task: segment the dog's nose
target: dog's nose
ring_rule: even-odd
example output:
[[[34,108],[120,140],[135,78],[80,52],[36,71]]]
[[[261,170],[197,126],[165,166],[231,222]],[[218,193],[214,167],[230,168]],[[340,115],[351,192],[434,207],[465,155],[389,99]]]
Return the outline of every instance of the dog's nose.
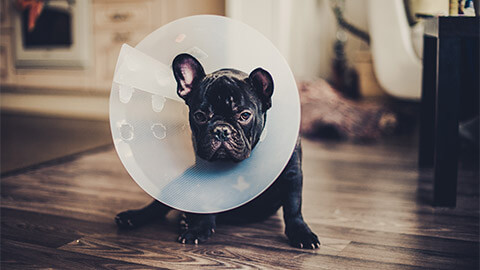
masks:
[[[216,139],[221,141],[225,141],[229,139],[231,135],[232,131],[231,130],[228,126],[224,125],[218,125],[213,129],[213,133]]]

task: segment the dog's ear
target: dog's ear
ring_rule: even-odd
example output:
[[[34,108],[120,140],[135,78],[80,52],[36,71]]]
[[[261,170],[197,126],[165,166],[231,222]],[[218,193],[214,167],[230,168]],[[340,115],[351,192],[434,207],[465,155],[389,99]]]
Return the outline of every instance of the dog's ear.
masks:
[[[250,73],[249,78],[251,82],[254,89],[262,100],[264,107],[264,111],[268,110],[271,106],[271,98],[273,94],[274,85],[273,84],[273,79],[269,72],[261,68],[257,68]]]
[[[177,84],[177,93],[182,99],[186,100],[189,94],[191,94],[193,88],[205,75],[204,69],[198,60],[192,56],[188,54],[183,53],[176,56],[172,63],[172,67],[173,71]]]

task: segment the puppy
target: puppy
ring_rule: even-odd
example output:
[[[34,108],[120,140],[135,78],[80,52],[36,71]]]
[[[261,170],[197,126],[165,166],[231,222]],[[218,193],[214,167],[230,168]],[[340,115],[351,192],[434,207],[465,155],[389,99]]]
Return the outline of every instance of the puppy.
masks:
[[[272,76],[265,69],[257,68],[249,74],[233,69],[223,69],[207,74],[198,60],[189,54],[179,54],[174,60],[172,66],[177,85],[177,92],[189,108],[189,118],[194,148],[197,156],[208,161],[225,160],[240,162],[249,157],[252,150],[258,142],[266,122],[266,112],[271,106],[271,99],[274,89]],[[303,219],[301,211],[302,191],[301,147],[299,139],[294,151],[287,165],[281,174],[270,187],[259,196],[241,207],[218,214],[201,214],[185,213],[178,242],[199,244],[207,240],[215,231],[217,221],[236,224],[262,220],[277,212],[278,208],[283,207],[285,227],[285,232],[290,244],[295,247],[313,249],[318,248],[320,244],[317,237],[310,229]],[[155,200],[150,205],[138,210],[131,210],[118,214],[115,218],[117,225],[124,230],[134,228],[166,215],[172,209]]]

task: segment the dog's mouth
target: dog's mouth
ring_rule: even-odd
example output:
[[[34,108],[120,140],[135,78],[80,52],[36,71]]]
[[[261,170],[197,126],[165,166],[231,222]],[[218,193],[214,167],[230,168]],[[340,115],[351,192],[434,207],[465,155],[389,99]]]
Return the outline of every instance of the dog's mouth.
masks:
[[[225,160],[232,159],[231,156],[231,154],[224,148],[226,147],[220,146],[214,153],[211,159],[211,161],[220,160]]]
[[[211,140],[209,143],[197,151],[198,156],[208,161],[230,161],[239,162],[249,157],[250,151],[243,145],[242,147],[229,141],[222,142],[217,140]]]
[[[213,154],[211,158],[210,157],[210,161],[223,160],[231,160],[237,162],[241,161],[249,157],[250,153],[244,149],[237,149],[234,147],[228,142],[222,142],[224,143],[220,143],[216,149],[211,149],[213,150]]]

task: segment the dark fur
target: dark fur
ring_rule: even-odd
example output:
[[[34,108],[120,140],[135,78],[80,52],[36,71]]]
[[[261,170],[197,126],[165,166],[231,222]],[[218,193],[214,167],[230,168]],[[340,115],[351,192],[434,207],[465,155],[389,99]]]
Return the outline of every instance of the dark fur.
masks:
[[[172,66],[178,85],[178,95],[184,99],[190,110],[190,123],[195,151],[199,157],[208,160],[216,160],[221,159],[239,162],[249,156],[251,151],[257,143],[265,124],[266,114],[271,105],[271,97],[273,93],[273,79],[267,71],[259,68],[248,74],[232,69],[223,69],[206,75],[202,66],[195,58],[185,53],[177,56],[173,62]],[[301,212],[302,191],[301,146],[299,140],[287,165],[281,174],[271,186],[259,196],[250,202],[236,209],[217,214],[200,214],[186,213],[182,225],[182,232],[177,241],[184,243],[200,243],[206,241],[214,232],[217,221],[237,224],[247,222],[257,221],[267,218],[276,212],[283,205],[284,219],[286,227],[285,232],[292,246],[303,248],[317,248],[320,244],[316,235],[312,232],[304,221]],[[164,216],[172,209],[156,200],[149,205],[142,209],[123,212],[116,216],[115,221],[120,228],[134,228],[145,224],[157,218]],[[242,115],[245,111],[251,115],[245,121],[246,115]]]

